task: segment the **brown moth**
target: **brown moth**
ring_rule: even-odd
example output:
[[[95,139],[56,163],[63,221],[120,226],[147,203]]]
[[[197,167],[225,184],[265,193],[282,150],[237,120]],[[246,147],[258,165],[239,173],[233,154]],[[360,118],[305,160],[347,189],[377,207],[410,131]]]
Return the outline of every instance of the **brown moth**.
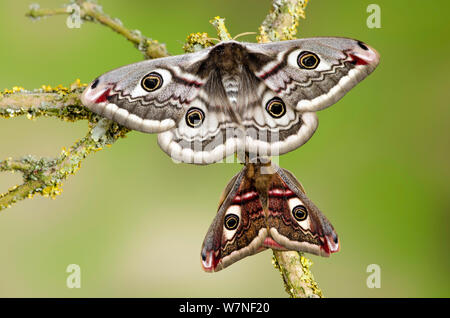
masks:
[[[222,196],[218,211],[205,237],[201,252],[201,260],[202,268],[208,272],[218,271],[247,256],[252,255],[269,248],[277,250],[291,250],[310,253],[327,257],[332,253],[338,252],[340,247],[338,237],[332,225],[314,204],[305,194],[303,187],[289,171],[272,164],[256,164],[248,163],[227,185]]]

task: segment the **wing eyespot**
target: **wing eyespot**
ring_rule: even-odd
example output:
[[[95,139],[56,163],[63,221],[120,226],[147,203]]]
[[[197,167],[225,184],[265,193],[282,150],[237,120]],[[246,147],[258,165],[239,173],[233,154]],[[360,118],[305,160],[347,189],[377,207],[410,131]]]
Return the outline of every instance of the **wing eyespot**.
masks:
[[[319,65],[320,61],[319,57],[314,53],[308,51],[304,51],[299,54],[297,61],[299,67],[303,69],[310,69],[308,70],[315,69]]]
[[[306,220],[307,216],[308,216],[308,212],[305,206],[303,205],[296,205],[292,210],[292,214],[295,219],[300,222]]]
[[[366,51],[370,50],[368,48],[363,42],[359,41],[357,43],[359,47]]]
[[[235,214],[227,214],[224,220],[224,227],[228,230],[234,230],[238,227],[239,223],[239,216]]]
[[[203,122],[205,118],[205,115],[203,111],[199,108],[193,107],[188,110],[185,117],[187,125],[192,128],[196,128],[200,126]]]
[[[282,99],[278,97],[275,97],[271,99],[266,103],[266,110],[269,114],[271,116],[275,118],[280,118],[285,115],[286,111],[286,107],[285,104]]]
[[[152,92],[160,88],[163,84],[163,79],[161,75],[156,72],[152,72],[148,74],[141,80],[141,84],[142,88],[148,92]]]
[[[97,79],[99,78],[95,79],[91,85],[91,89],[95,89],[99,83],[99,79]]]

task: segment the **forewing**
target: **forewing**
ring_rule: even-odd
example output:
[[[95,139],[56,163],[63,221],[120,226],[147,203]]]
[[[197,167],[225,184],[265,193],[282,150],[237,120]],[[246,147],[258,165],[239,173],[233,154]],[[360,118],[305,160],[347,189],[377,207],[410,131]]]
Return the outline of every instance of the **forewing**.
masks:
[[[252,73],[246,76],[252,79],[245,81],[252,84],[242,88],[242,99],[246,98],[246,108],[242,110],[244,125],[247,131],[245,145],[247,152],[263,155],[277,155],[285,153],[297,148],[310,139],[318,125],[317,117],[314,112],[325,108],[335,103],[341,98],[354,86],[374,70],[379,61],[379,56],[376,51],[363,43],[356,40],[343,38],[312,38],[263,44],[244,43],[249,52],[249,69]],[[268,107],[278,101],[278,112],[270,112]],[[306,62],[310,64],[310,68],[305,67]],[[312,64],[317,57],[316,65]]]
[[[218,271],[245,257],[256,253],[265,249],[262,245],[267,235],[267,230],[265,226],[265,217],[260,199],[252,181],[246,177],[246,166],[231,182],[227,187],[229,190],[220,206],[216,216],[207,233],[202,246],[201,257],[202,268],[208,272]]]
[[[268,191],[268,213],[267,222],[271,238],[277,243],[285,249],[311,253],[322,256],[328,256],[332,253],[339,251],[339,242],[338,237],[332,225],[308,197],[303,192],[300,184],[289,171],[279,168],[278,173],[274,177]]]
[[[335,37],[319,37],[256,45],[251,43],[247,47],[252,52],[257,52],[273,58],[258,68],[255,64],[256,76],[264,81],[268,87],[288,104],[298,111],[317,111],[332,105],[345,95],[349,90],[373,71],[379,63],[379,55],[374,49],[358,40]],[[317,64],[312,63],[317,60]]]
[[[90,84],[83,93],[81,99],[84,105],[94,112],[107,118],[115,121],[128,128],[148,133],[155,133],[165,131],[176,126],[191,104],[196,101],[201,88],[207,80],[197,75],[196,69],[192,69],[192,65],[206,58],[209,50],[205,50],[195,53],[144,61],[122,67],[101,75]]]

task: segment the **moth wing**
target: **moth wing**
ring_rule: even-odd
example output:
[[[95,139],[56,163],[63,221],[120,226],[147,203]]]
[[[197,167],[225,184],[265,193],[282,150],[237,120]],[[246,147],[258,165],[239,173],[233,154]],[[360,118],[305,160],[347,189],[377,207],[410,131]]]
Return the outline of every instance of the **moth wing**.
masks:
[[[258,194],[251,180],[246,177],[246,173],[247,167],[244,167],[238,175],[233,178],[226,188],[225,197],[219,207],[217,214],[209,228],[203,243],[201,253],[201,260],[202,268],[207,272],[213,272],[218,271],[247,256],[257,253],[265,249],[263,245],[264,240],[267,236],[267,230],[265,226],[265,218],[261,202]]]
[[[182,118],[178,122],[176,126],[171,129],[158,134],[158,143],[162,150],[166,152],[173,160],[179,161],[184,163],[203,164],[209,164],[217,162],[235,153],[238,149],[242,148],[242,139],[236,137],[236,131],[238,131],[239,124],[233,119],[232,115],[223,108],[219,108],[211,102],[212,96],[205,95],[205,90],[201,88],[199,96],[190,105],[191,109],[198,109],[202,114],[203,119],[200,126],[195,126],[189,125],[188,121]]]
[[[348,38],[334,37],[318,37],[262,44],[246,44],[249,51],[273,58],[266,61],[262,67],[253,66],[256,70],[255,75],[262,80],[270,89],[298,111],[317,111],[330,106],[335,103],[341,98],[352,88],[370,74],[377,66],[379,62],[379,55],[377,51],[360,41]]]
[[[282,154],[297,148],[309,140],[314,133],[318,125],[317,117],[315,112],[330,106],[335,103],[341,98],[353,87],[373,71],[379,63],[379,55],[374,49],[357,40],[332,37],[320,37],[262,44],[244,43],[251,57],[249,68],[254,75],[253,79],[244,82],[252,83],[242,89],[242,98],[247,106],[244,113],[244,121],[247,132],[245,147],[251,153],[274,155]],[[279,98],[284,104],[284,113],[280,112],[275,117],[268,112],[268,106]]]
[[[300,184],[290,172],[284,169],[279,168],[278,173],[274,174],[273,180],[268,191],[268,213],[267,222],[269,229],[270,237],[284,249],[310,253],[328,257],[331,253],[338,252],[340,247],[338,237],[332,225],[309,198],[305,195]]]
[[[206,59],[200,60],[193,65],[192,70],[196,75],[205,79],[204,85],[201,86],[197,98],[189,106],[199,109],[202,113],[203,120],[195,127],[189,124],[187,120],[180,120],[175,127],[158,135],[158,142],[161,148],[174,159],[185,163],[204,164],[211,164],[231,155],[243,148],[244,141],[240,133],[241,129],[240,120],[235,108],[231,105],[223,82],[224,70],[213,62],[217,60],[225,61],[229,58],[221,54],[222,45],[217,45]],[[226,43],[222,46],[230,45]]]
[[[157,133],[174,128],[186,112],[190,104],[196,101],[205,79],[195,75],[197,73],[190,67],[208,56],[209,48],[195,53],[144,61],[121,67],[101,75],[86,88],[81,97],[82,103],[95,113],[112,120],[128,128],[147,133]]]

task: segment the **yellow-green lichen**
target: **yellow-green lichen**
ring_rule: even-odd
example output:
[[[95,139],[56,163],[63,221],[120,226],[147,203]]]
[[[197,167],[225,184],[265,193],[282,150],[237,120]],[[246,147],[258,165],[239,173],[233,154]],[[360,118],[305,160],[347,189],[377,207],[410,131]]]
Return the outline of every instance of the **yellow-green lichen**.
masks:
[[[292,287],[290,282],[287,278],[287,274],[285,271],[284,267],[280,266],[280,265],[274,253],[272,257],[272,263],[275,269],[276,269],[280,272],[281,278],[282,278],[285,290],[291,298],[294,298],[295,296],[293,287]]]
[[[305,8],[309,0],[277,0],[279,1],[274,1],[271,10],[259,28],[259,35],[256,40],[260,43],[264,43],[274,41],[278,41],[295,39],[300,18],[305,18]]]
[[[211,39],[207,33],[192,33],[187,36],[183,49],[186,53],[190,53],[198,51],[207,47],[213,46],[214,44]]]
[[[323,297],[322,293],[314,279],[310,269],[312,265],[312,261],[306,258],[300,253],[288,251],[289,252],[274,251],[272,261],[275,268],[278,269],[283,280],[285,289],[291,298],[304,297]]]
[[[313,294],[318,296],[322,298],[323,296],[322,292],[314,278],[312,273],[311,271],[311,267],[314,263],[309,259],[300,254],[300,262],[302,266],[303,270],[303,274],[300,279],[306,283],[312,290]]]
[[[79,97],[86,84],[82,84],[77,79],[69,88],[59,85],[55,87],[44,85],[38,89],[30,92],[20,87],[15,87],[11,90],[5,90],[0,97],[0,116],[4,118],[10,118],[25,114],[30,120],[42,116],[52,116],[68,121],[87,119],[89,124],[89,132],[85,137],[77,141],[68,149],[63,148],[58,158],[36,158],[30,155],[17,159],[8,158],[0,162],[0,171],[20,171],[23,175],[23,184],[13,187],[5,193],[0,195],[0,210],[10,206],[15,203],[26,198],[31,198],[38,194],[47,197],[54,198],[62,192],[61,186],[66,178],[80,170],[82,160],[91,153],[98,151],[112,144],[119,138],[125,137],[129,129],[92,113],[81,104]],[[15,106],[18,100],[27,106],[19,107]]]
[[[225,19],[218,16],[215,17],[209,21],[216,29],[218,36],[221,41],[227,41],[232,39],[225,25]]]
[[[26,90],[22,87],[15,86],[11,89],[6,89],[0,93],[0,117],[5,119],[14,118],[18,116],[26,116],[28,119],[33,120],[40,116],[51,117],[57,117],[65,121],[72,121],[84,119],[88,119],[92,113],[83,106],[79,99],[80,94],[88,84],[82,84],[78,79],[68,87],[61,85],[53,87],[49,85],[43,85],[39,88],[31,91]]]

